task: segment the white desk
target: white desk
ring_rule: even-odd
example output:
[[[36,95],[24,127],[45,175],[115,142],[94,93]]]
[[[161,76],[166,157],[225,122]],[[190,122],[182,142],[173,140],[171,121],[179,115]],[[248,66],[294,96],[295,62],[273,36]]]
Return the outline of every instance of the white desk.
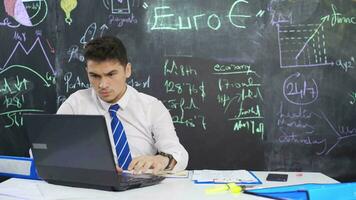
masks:
[[[241,199],[245,200],[260,199],[266,199],[244,194],[233,194],[229,192],[223,192],[210,195],[205,194],[204,188],[215,186],[210,184],[195,184],[188,178],[167,178],[158,185],[152,186],[120,192],[112,192],[90,189],[77,188],[53,185],[42,181],[19,179],[12,178],[0,184],[0,199],[3,200],[58,200],[110,200],[143,199],[166,200],[173,200],[177,199],[181,200],[198,199],[214,199],[218,200],[231,199]],[[258,187],[266,187],[288,185],[308,183],[337,183],[337,181],[320,173],[299,173],[289,172],[288,182],[271,182],[265,181],[268,172],[254,172],[259,179],[264,183]]]

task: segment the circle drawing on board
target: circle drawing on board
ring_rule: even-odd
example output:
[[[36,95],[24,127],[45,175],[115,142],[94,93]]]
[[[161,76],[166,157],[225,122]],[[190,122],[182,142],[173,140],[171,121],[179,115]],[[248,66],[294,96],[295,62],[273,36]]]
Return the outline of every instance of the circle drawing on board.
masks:
[[[7,14],[15,19],[16,21],[25,26],[30,26],[28,27],[36,26],[42,22],[46,17],[48,12],[48,6],[46,0],[4,0],[4,4],[5,10]]]

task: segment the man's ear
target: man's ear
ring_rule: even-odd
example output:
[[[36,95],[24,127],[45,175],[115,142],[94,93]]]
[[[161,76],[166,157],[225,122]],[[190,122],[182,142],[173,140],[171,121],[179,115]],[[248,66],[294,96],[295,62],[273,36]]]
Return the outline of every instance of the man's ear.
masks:
[[[127,63],[125,70],[126,79],[127,78],[129,78],[130,77],[132,72],[132,68],[131,63]]]

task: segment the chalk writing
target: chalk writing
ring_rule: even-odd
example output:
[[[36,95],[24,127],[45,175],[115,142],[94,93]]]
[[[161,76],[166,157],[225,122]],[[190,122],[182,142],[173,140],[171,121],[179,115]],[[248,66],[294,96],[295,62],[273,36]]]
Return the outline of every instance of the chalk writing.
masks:
[[[2,108],[0,116],[4,118],[4,128],[10,128],[14,126],[23,126],[23,121],[22,114],[26,112],[45,112],[41,107],[49,102],[45,100],[40,103],[37,99],[43,98],[42,94],[34,91],[38,91],[40,86],[41,87],[46,90],[50,91],[52,86],[56,84],[55,72],[40,38],[42,34],[42,30],[36,30],[35,35],[35,40],[29,49],[24,46],[23,42],[28,42],[29,38],[33,38],[25,34],[28,32],[19,32],[15,31],[13,37],[17,42],[15,46],[11,51],[11,53],[4,64],[0,69],[0,96]],[[18,55],[23,55],[26,57],[32,57],[33,55],[40,53],[41,58],[46,62],[43,63],[33,62],[34,64],[27,66],[19,64],[14,64],[18,59]],[[37,9],[36,4],[26,4],[32,6],[31,8]],[[48,69],[35,69],[40,66],[44,66]],[[33,98],[36,98],[36,102],[33,102]],[[35,93],[36,97],[33,96]]]
[[[279,142],[284,143],[292,143],[308,145],[319,145],[321,146],[321,150],[316,153],[319,155],[320,155],[324,153],[325,149],[325,145],[326,139],[320,139],[318,138],[314,139],[310,136],[306,136],[298,134],[292,131],[290,132],[285,131],[283,128],[278,129],[282,132],[282,134],[279,138]]]
[[[25,102],[25,100],[24,95],[16,95],[18,96],[11,97],[5,96],[4,104],[6,108],[10,107],[11,106],[18,107],[16,108],[21,108]]]
[[[186,111],[199,110],[201,110],[200,109],[194,99],[194,98],[190,97],[187,101],[185,98],[173,99],[171,99],[163,101],[166,105],[169,110],[181,111],[180,112],[180,114],[176,115],[173,114],[172,117],[173,123],[183,125],[187,127],[193,128],[199,126],[201,126],[205,131],[207,127],[207,125],[205,121],[205,116],[192,114],[186,116]]]
[[[108,17],[108,24],[111,25],[116,25],[116,27],[122,27],[126,24],[137,24],[138,22],[138,20],[133,13],[132,14],[128,16],[124,16],[110,15]]]
[[[142,88],[140,89],[150,88],[151,82],[151,76],[147,76],[147,79],[143,80],[137,80],[133,77],[128,80],[127,83],[129,85],[137,89]]]
[[[350,98],[351,96],[351,100],[348,102],[352,105],[354,105],[356,101],[356,92],[352,92],[350,93],[349,94]]]
[[[56,101],[58,109],[60,106],[67,98],[65,95],[58,95]]]
[[[67,61],[68,63],[72,61],[73,60],[79,60],[80,62],[84,62],[85,60],[83,53],[79,52],[79,47],[77,45],[73,45],[68,49],[67,54],[68,55],[69,55],[68,61]]]
[[[252,120],[248,120],[244,119],[246,120],[238,120],[235,124],[233,128],[233,131],[238,131],[242,129],[247,129],[245,130],[251,131],[252,134],[262,134],[261,137],[263,140],[264,130],[264,123],[260,122],[256,123],[256,121]],[[256,119],[255,117],[254,119]]]
[[[205,120],[205,116],[201,115],[193,115],[192,117],[186,118],[185,119],[184,115],[179,116],[177,115],[172,115],[172,120],[174,124],[178,124],[183,125],[187,127],[194,128],[198,126],[200,126],[205,130],[207,129],[207,125]]]
[[[179,100],[175,99],[170,99],[166,101],[169,109],[173,109],[190,110],[194,110],[192,109],[198,110],[200,109],[196,104],[193,98],[191,97],[188,101],[188,103],[187,104],[184,98],[180,98]]]
[[[9,111],[1,113],[0,112],[0,116],[4,116],[7,117],[8,120],[6,121],[10,121],[8,123],[3,126],[6,128],[10,128],[14,126],[20,127],[18,126],[23,126],[23,120],[22,113],[27,112],[44,112],[43,110],[33,109],[20,109],[18,110]]]
[[[277,122],[277,126],[285,133],[289,130],[298,130],[298,132],[302,135],[315,133],[315,125],[310,122],[312,122],[316,120],[312,118],[321,118],[320,115],[319,115],[300,106],[295,110],[293,111],[285,109],[284,110],[284,106],[283,102],[281,102],[279,111],[277,114],[278,118]]]
[[[0,81],[0,95],[2,102],[1,104],[6,111],[0,114],[0,116],[4,116],[6,118],[4,127],[9,128],[13,126],[22,126],[23,124],[22,113],[27,112],[43,112],[43,109],[32,108],[32,103],[29,108],[25,108],[29,106],[27,102],[32,98],[31,94],[34,89],[34,83],[30,80],[19,75],[13,76],[7,76],[3,77]],[[47,72],[46,76],[43,76],[34,70],[25,66],[18,65],[14,65],[3,69],[5,70],[0,71],[0,75],[6,75],[7,71],[16,69],[29,72],[44,83],[43,86],[47,88],[55,84],[54,76]]]
[[[26,41],[26,33],[21,33],[21,34],[16,31],[15,30],[13,38],[16,40],[21,41]]]
[[[280,104],[280,109],[276,116],[278,116],[277,127],[281,134],[277,140],[281,143],[291,143],[307,145],[317,145],[321,148],[315,153],[321,156],[325,151],[326,139],[317,134],[317,131],[315,126],[316,121],[320,120],[322,117],[318,114],[307,109],[300,105],[295,109],[295,106],[293,104],[289,110],[285,109],[282,101]]]
[[[163,75],[166,76],[171,74],[174,75],[178,75],[183,77],[188,76],[197,76],[197,70],[191,67],[192,66],[181,65],[177,66],[176,61],[175,63],[174,59],[170,65],[168,58],[165,62],[164,67]]]
[[[7,18],[4,18],[2,22],[0,20],[0,26],[3,26],[11,28],[17,28],[21,25],[19,24],[17,24],[13,25],[13,22],[10,21],[9,18],[5,17]]]
[[[355,25],[356,23],[356,17],[354,16],[351,17],[343,16],[341,13],[337,12],[337,9],[335,5],[333,4],[331,4],[332,14],[327,15],[321,18],[321,21],[324,22],[330,22],[330,23],[332,27],[338,24],[351,24]]]
[[[197,78],[198,74],[196,68],[187,64],[179,64],[173,59],[166,59],[166,60],[163,66],[163,74],[165,78],[163,85],[165,92],[169,97],[163,101],[169,110],[173,111],[172,118],[173,122],[176,124],[191,128],[199,127],[206,131],[207,125],[205,117],[203,114],[195,114],[194,110],[199,110],[204,102],[207,95],[204,81],[199,81]]]
[[[212,30],[215,31],[222,29],[222,25],[227,23],[223,20],[227,20],[230,25],[234,27],[239,29],[243,29],[247,28],[245,20],[254,16],[245,12],[247,5],[248,7],[249,2],[245,0],[235,0],[232,4],[227,10],[227,12],[222,14],[220,13],[206,13],[202,12],[188,16],[177,15],[178,11],[174,11],[170,6],[163,6],[155,7],[153,11],[153,24],[149,26],[151,30],[169,30],[173,31],[180,30],[192,30],[197,31],[207,27]],[[264,12],[265,11],[259,10],[255,17],[262,17]]]
[[[164,83],[164,85],[166,93],[173,93],[182,94],[185,90],[190,95],[199,94],[197,95],[201,96],[203,102],[206,96],[205,89],[205,85],[203,81],[198,84],[200,85],[197,85],[193,83],[175,83],[175,82],[170,80],[166,80]]]
[[[6,116],[8,123],[4,125],[5,129],[13,126],[23,126],[23,121],[21,113],[29,109],[23,109],[25,102],[25,94],[31,87],[30,81],[25,78],[21,78],[17,75],[15,78],[9,77],[5,77],[1,80],[0,95],[3,100],[2,104],[6,110],[12,110],[1,113],[0,112],[0,116]],[[0,74],[1,74],[5,71],[1,71]]]
[[[259,83],[254,83],[254,79],[251,77],[250,76],[247,80],[247,82],[234,82],[224,78],[219,78],[218,81],[218,87],[220,91],[227,90],[233,88],[239,89],[242,88],[256,87],[260,87],[262,85]]]
[[[34,2],[31,4],[25,4],[26,11],[28,9],[35,10],[39,10],[41,8],[41,4],[38,2]]]
[[[338,59],[336,62],[336,66],[339,67],[346,72],[350,69],[353,69],[354,67],[355,61],[354,57],[349,58],[351,59],[346,60]]]
[[[256,72],[251,70],[251,66],[246,64],[239,65],[235,64],[227,64],[229,65],[223,64],[218,64],[214,65],[214,74],[226,75],[227,74],[247,74],[245,75],[253,74],[257,76],[257,77],[261,77]]]
[[[9,78],[5,77],[3,78],[0,88],[0,95],[14,94],[15,93],[24,91],[28,89],[29,86],[29,82],[26,78],[20,79],[19,76],[16,76],[15,80],[14,80],[10,78],[10,81],[8,80]]]
[[[298,105],[305,105],[310,104],[317,100],[318,96],[318,87],[314,79],[307,81],[305,76],[298,72],[291,75],[284,81],[283,88],[283,92],[285,99],[289,101],[290,103]]]
[[[262,121],[263,119],[262,109],[259,104],[263,99],[260,89],[261,85],[256,79],[261,77],[258,73],[252,69],[251,65],[245,64],[235,64],[215,64],[213,67],[213,74],[220,77],[217,82],[218,92],[217,97],[218,105],[223,107],[225,115],[228,115],[228,120],[234,122],[233,131],[238,133],[242,130],[246,130],[252,134],[258,134],[263,140],[264,134],[264,125]]]
[[[315,125],[322,120],[322,116],[315,112],[309,110],[304,106],[314,103],[318,97],[318,87],[315,80],[313,79],[308,80],[303,74],[296,72],[285,79],[283,86],[283,94],[288,103],[286,109],[283,102],[280,102],[280,108],[277,114],[277,127],[281,134],[278,140],[281,143],[293,143],[305,145],[316,145],[321,148],[316,153],[317,155],[321,155],[325,153],[326,143],[327,141],[324,136],[318,135],[318,131]]]
[[[63,78],[65,82],[65,90],[68,94],[68,92],[73,92],[79,89],[85,89],[90,87],[90,84],[81,80],[81,77],[78,76],[74,77],[73,76],[72,72],[68,72],[64,74]]]
[[[49,83],[47,84],[54,85],[56,84],[56,77],[54,75],[47,72],[46,71],[45,78],[44,76],[45,80]]]

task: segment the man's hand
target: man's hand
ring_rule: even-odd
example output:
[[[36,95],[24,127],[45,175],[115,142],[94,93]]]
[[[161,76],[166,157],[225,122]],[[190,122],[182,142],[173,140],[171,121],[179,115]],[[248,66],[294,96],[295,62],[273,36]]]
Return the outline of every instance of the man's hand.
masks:
[[[119,174],[121,174],[123,172],[122,168],[121,168],[118,166],[116,166],[116,169]]]
[[[160,171],[164,170],[168,164],[169,160],[167,157],[159,155],[154,155],[156,156],[140,156],[133,159],[130,164],[128,168],[128,170],[134,170],[134,173],[143,173],[147,171],[148,169],[152,169],[153,174],[157,174]]]

